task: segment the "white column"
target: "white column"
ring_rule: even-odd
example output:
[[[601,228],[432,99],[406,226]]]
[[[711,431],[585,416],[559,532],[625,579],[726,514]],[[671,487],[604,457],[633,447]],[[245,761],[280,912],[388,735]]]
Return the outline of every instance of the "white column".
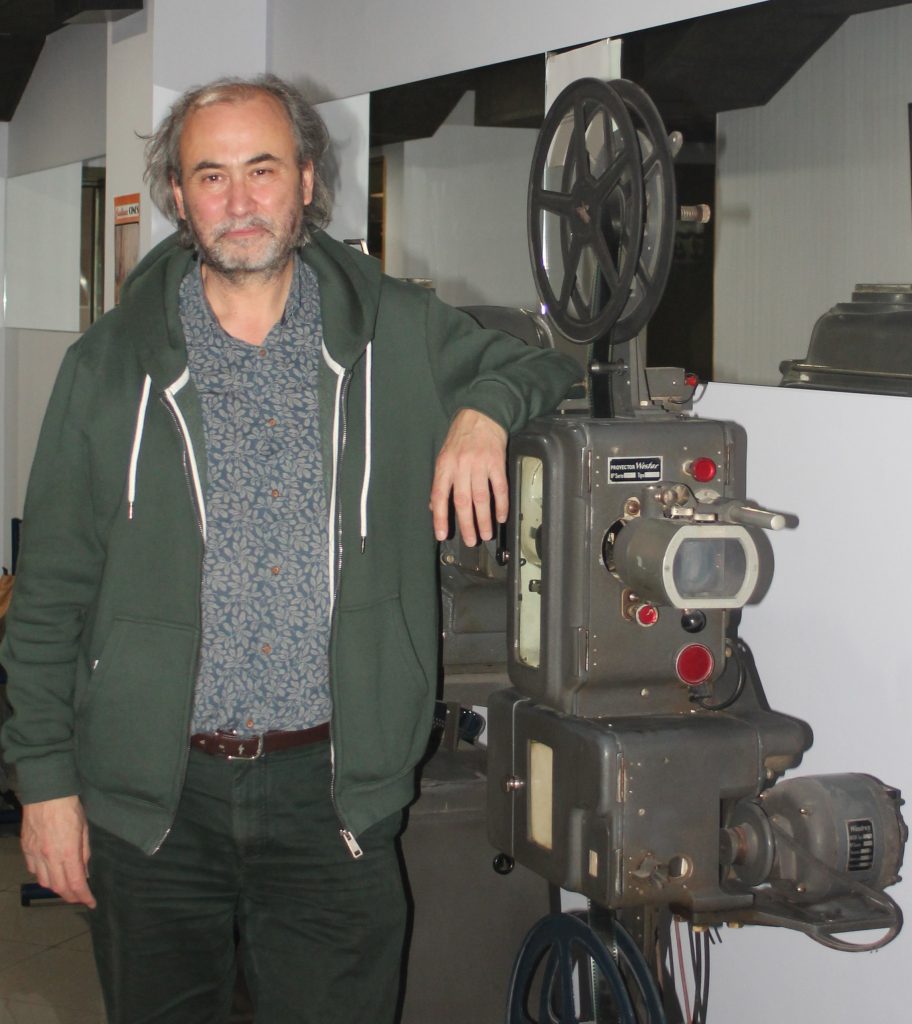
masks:
[[[195,0],[191,5],[182,0],[150,0],[143,11],[108,26],[107,180],[105,304],[108,309],[114,302],[113,196],[140,193],[140,256],[172,229],[154,210],[142,177],[144,167],[143,140],[137,136],[150,133],[178,95],[189,87],[226,75],[249,76],[266,71],[269,0]]]

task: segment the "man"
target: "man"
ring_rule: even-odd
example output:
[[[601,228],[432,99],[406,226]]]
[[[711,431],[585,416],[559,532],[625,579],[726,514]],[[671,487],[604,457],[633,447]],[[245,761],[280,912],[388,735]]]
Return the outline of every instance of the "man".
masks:
[[[499,521],[507,517],[506,432],[554,406],[575,378],[572,362],[478,328],[426,292],[383,277],[377,264],[321,233],[330,205],[318,166],[327,141],[321,121],[295,90],[269,75],[250,83],[225,79],[184,95],[146,147],[153,199],[181,230],[148,254],[125,285],[120,304],[75,344],[65,359],[46,417],[27,495],[18,579],[3,655],[14,714],[3,730],[7,754],[17,765],[23,811],[22,843],[30,870],[65,899],[92,907],[93,942],[110,1020],[123,1024],[225,1021],[231,996],[236,928],[260,1022],[391,1021],[404,928],[404,898],[394,844],[429,734],[437,666],[435,544],[447,535],[450,497],[465,541],[491,537],[490,495]]]

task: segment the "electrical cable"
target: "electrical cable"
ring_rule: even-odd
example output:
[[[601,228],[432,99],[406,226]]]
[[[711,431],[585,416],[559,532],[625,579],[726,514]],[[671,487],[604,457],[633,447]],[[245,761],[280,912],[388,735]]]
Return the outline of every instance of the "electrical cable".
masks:
[[[667,979],[665,1004],[666,1008],[672,1000],[675,1006],[679,1011],[680,1005],[677,994],[676,974],[674,960],[674,954],[671,941],[671,935],[673,920],[669,915],[669,928],[660,930],[658,937],[659,955],[657,960],[665,972]]]
[[[708,930],[697,934],[691,924],[689,930],[693,958],[694,978],[694,1024],[706,1024],[709,992],[709,975],[710,941]]]
[[[692,1020],[689,995],[684,960],[683,951],[680,933],[680,919],[676,917],[674,920],[674,929],[678,959],[680,986],[684,1000],[685,1008],[685,1017],[688,1024],[692,1024]]]
[[[805,932],[826,947],[847,952],[864,952],[878,950],[893,940],[902,928],[904,917],[899,906],[887,893],[878,891],[852,878],[821,860],[799,843],[774,820],[769,819],[773,831],[777,837],[797,855],[832,879],[837,881],[865,902],[885,911],[892,923],[883,925],[888,929],[878,940],[868,943],[853,943],[842,940],[817,930]],[[784,897],[786,903],[796,906],[807,905]],[[852,928],[842,927],[846,932]]]
[[[670,398],[665,400],[669,406],[677,406],[683,408],[690,404],[698,402],[702,398],[706,388],[706,382],[702,381],[698,381],[690,387],[690,393],[686,398],[679,401]],[[699,398],[694,398],[698,390],[700,390],[700,394]]]
[[[708,703],[708,699],[704,697],[697,697],[693,699],[706,711],[720,711],[728,708],[738,701],[744,692],[747,675],[745,668],[744,657],[745,644],[738,638],[732,646],[732,659],[738,667],[738,679],[734,690],[729,697],[715,704]]]
[[[688,922],[687,930],[694,990],[693,995],[693,1014],[692,1018],[693,1024],[701,1024],[702,1019],[701,1008],[702,980],[702,967],[698,942],[694,932],[692,923]]]
[[[710,944],[712,940],[710,931],[708,929],[704,934],[704,986],[702,998],[702,1012],[704,1024],[707,1020],[710,984]]]

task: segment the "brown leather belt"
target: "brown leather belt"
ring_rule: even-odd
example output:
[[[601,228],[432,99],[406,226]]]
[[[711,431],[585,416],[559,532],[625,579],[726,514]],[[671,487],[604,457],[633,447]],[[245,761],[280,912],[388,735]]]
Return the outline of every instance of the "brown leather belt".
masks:
[[[326,722],[311,728],[294,731],[275,731],[253,736],[241,736],[226,732],[192,734],[190,738],[190,747],[211,755],[228,759],[255,759],[269,753],[330,739],[330,724]]]

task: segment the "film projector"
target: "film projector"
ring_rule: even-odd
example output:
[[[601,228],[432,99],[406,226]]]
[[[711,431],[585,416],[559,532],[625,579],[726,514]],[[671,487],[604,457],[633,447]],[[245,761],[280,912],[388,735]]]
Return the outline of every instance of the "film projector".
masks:
[[[773,573],[768,532],[796,525],[794,518],[747,501],[745,432],[734,423],[704,420],[689,413],[697,383],[679,369],[645,367],[645,329],[662,295],[671,266],[677,221],[703,212],[676,206],[673,159],[681,136],[669,136],[651,99],[632,82],[583,79],[564,89],[547,114],[534,151],[528,202],[530,252],[542,313],[486,308],[471,311],[483,324],[586,355],[586,401],[568,402],[562,414],[533,421],[510,445],[512,519],[506,548],[508,689],[494,692],[488,702],[488,826],[500,872],[519,862],[557,887],[586,897],[589,912],[546,916],[528,935],[515,962],[507,1013],[508,1024],[683,1021],[664,957],[672,915],[688,922],[698,955],[719,924],[792,927],[837,950],[873,949],[891,940],[901,930],[901,910],[883,890],[897,881],[907,834],[898,791],[865,774],[783,778],[813,742],[808,725],[768,707],[751,653],[736,631],[742,606],[763,596]],[[705,1019],[709,965],[695,995],[694,1021]],[[447,569],[462,557],[444,556],[444,619],[447,615]],[[846,934],[878,930],[870,943]]]

